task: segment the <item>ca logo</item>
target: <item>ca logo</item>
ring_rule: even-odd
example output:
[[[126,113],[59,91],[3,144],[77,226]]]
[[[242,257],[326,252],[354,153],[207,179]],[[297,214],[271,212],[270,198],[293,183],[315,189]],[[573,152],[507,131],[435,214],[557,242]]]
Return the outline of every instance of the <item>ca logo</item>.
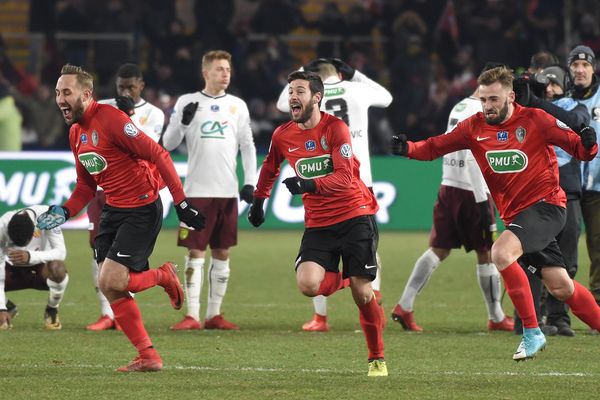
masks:
[[[214,121],[205,121],[201,126],[201,131],[202,137],[224,137],[224,132],[228,125],[227,121],[222,122]],[[221,136],[213,136],[219,134]]]

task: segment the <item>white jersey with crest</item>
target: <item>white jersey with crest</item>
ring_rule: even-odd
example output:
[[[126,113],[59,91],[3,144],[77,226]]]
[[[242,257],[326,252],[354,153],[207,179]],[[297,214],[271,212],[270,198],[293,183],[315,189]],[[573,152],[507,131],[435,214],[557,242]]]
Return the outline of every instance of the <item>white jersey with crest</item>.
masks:
[[[480,169],[475,160],[470,150],[460,150],[443,156],[443,166],[442,185],[473,191],[476,202],[482,202],[487,200],[489,191]],[[456,104],[451,111],[448,122],[447,133],[451,131],[461,121],[477,113],[482,111],[481,101],[473,97],[468,97]]]
[[[349,126],[351,136],[353,151],[360,162],[360,177],[369,188],[373,185],[370,161],[368,129],[368,108],[372,106],[386,108],[392,101],[392,96],[389,91],[357,70],[351,81],[341,80],[336,76],[332,76],[324,80],[325,93],[321,105],[321,110],[340,118]],[[290,85],[286,85],[279,97],[276,107],[283,112],[289,112],[288,93]]]
[[[139,129],[145,133],[156,142],[159,141],[165,122],[165,117],[162,110],[143,99],[142,99],[135,105],[134,114],[130,118],[136,126]],[[97,102],[103,104],[108,104],[118,109],[115,99],[111,99],[105,99]]]
[[[41,230],[35,227],[32,239],[27,245],[20,247],[15,245],[10,239],[8,233],[8,225],[13,215],[23,209],[8,211],[0,217],[0,304],[4,305],[6,302],[4,288],[6,262],[9,262],[7,254],[9,249],[13,249],[25,250],[29,252],[30,258],[29,263],[25,265],[15,265],[15,267],[27,267],[49,262],[50,261],[64,261],[66,257],[66,248],[63,235],[60,227],[50,230]],[[37,219],[38,216],[47,211],[49,207],[46,205],[33,205],[26,208],[26,211],[35,226]]]
[[[249,112],[246,104],[242,99],[229,94],[213,97],[202,92],[197,92],[182,95],[178,98],[163,138],[163,146],[170,151],[176,148],[185,137],[188,153],[188,169],[184,185],[186,196],[208,198],[236,198],[239,190],[236,170],[238,150],[241,154],[245,185],[256,185],[256,151],[251,129]],[[198,102],[198,107],[195,115],[188,126],[181,123],[183,109],[188,103]]]

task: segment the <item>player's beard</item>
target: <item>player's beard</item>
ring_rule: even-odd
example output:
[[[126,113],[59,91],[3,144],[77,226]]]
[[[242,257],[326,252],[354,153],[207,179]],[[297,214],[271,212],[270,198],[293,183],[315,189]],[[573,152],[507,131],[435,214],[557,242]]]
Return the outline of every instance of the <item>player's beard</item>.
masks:
[[[497,116],[495,117],[488,117],[486,113],[485,118],[485,119],[488,124],[491,125],[498,125],[502,123],[506,117],[508,113],[508,98],[505,102],[504,106],[500,109]]]
[[[65,119],[66,124],[70,126],[78,122],[82,117],[84,113],[84,108],[83,103],[81,97],[76,100],[76,101],[74,105],[69,105],[71,109],[70,111],[71,113],[71,119],[69,120]]]
[[[291,114],[291,117],[294,122],[302,124],[309,120],[313,112],[314,108],[314,103],[310,102],[309,102],[305,109],[303,113],[301,114],[296,118]]]

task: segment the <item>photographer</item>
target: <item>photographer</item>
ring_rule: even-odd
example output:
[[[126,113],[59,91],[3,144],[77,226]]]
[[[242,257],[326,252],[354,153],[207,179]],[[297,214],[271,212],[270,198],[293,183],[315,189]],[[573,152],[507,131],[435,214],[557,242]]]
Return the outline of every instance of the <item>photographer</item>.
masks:
[[[542,109],[555,117],[577,132],[589,123],[589,113],[584,105],[579,104],[573,99],[566,96],[572,85],[569,73],[566,69],[559,65],[552,65],[537,71],[530,69],[528,74],[518,78],[515,84],[515,91],[517,102],[524,106]],[[577,272],[578,262],[578,256],[577,245],[581,230],[580,224],[581,216],[580,200],[581,196],[581,176],[579,162],[563,150],[555,146],[555,150],[559,166],[560,184],[567,196],[567,217],[565,226],[556,239],[563,254],[569,275],[572,279]],[[573,336],[575,332],[571,329],[567,306],[548,293],[545,301],[547,316],[546,326],[544,330],[547,335],[556,334],[566,336]],[[530,277],[533,294],[537,304],[542,296],[542,284],[534,277]],[[537,306],[539,320],[542,316],[540,310]]]

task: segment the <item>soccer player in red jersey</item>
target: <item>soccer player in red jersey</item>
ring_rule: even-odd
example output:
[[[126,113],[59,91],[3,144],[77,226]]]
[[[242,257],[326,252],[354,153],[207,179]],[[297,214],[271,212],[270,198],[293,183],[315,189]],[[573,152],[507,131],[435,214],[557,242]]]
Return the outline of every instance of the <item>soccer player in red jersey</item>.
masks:
[[[139,354],[130,364],[117,370],[124,372],[156,371],[162,369],[162,360],[154,348],[144,326],[139,308],[128,292],[135,293],[159,285],[165,289],[175,309],[180,309],[183,302],[183,290],[179,281],[175,265],[168,262],[156,269],[149,269],[148,262],[162,224],[162,204],[158,193],[164,181],[172,194],[179,219],[196,230],[204,227],[204,217],[187,203],[183,188],[168,152],[137,128],[126,114],[111,106],[97,103],[93,98],[93,77],[80,67],[66,64],[62,69],[56,85],[56,102],[70,128],[69,138],[71,149],[75,157],[77,178],[74,191],[63,206],[54,205],[38,217],[37,224],[40,229],[53,229],[81,211],[95,195],[97,186],[102,186],[106,195],[106,204],[103,208],[98,233],[95,239],[96,259],[100,267],[99,287],[108,300],[118,323]]]
[[[376,275],[376,254],[378,239],[378,232],[374,216],[378,209],[375,197],[359,177],[359,162],[353,154],[348,126],[341,120],[319,110],[324,91],[323,81],[316,73],[296,71],[289,75],[289,101],[291,121],[281,125],[274,131],[269,152],[263,163],[254,195],[254,200],[248,214],[249,221],[257,228],[264,222],[263,202],[269,197],[274,183],[280,172],[281,163],[285,160],[295,169],[295,176],[282,180],[292,194],[301,194],[305,210],[305,231],[295,263],[298,288],[305,296],[330,295],[349,284],[355,302],[359,308],[360,320],[369,352],[369,376],[387,376],[382,335],[382,317],[371,284]],[[338,271],[340,258],[343,264],[343,272]]]
[[[546,340],[538,325],[531,292],[526,275],[518,263],[519,258],[533,272],[539,275],[550,292],[558,299],[567,303],[575,315],[595,330],[600,328],[600,308],[589,291],[583,286],[570,278],[565,268],[565,263],[555,238],[562,230],[566,217],[566,195],[559,185],[558,165],[553,145],[559,146],[579,160],[591,160],[597,153],[596,134],[591,127],[582,127],[578,135],[560,121],[540,109],[520,107],[515,101],[512,71],[503,66],[483,72],[478,79],[479,97],[484,110],[461,122],[449,133],[417,142],[408,141],[405,135],[393,136],[392,153],[420,160],[432,160],[448,153],[463,149],[470,149],[480,167],[506,228],[494,243],[492,249],[492,260],[502,275],[508,293],[523,322],[523,338],[512,358],[517,361],[533,358],[537,352],[545,348]]]

